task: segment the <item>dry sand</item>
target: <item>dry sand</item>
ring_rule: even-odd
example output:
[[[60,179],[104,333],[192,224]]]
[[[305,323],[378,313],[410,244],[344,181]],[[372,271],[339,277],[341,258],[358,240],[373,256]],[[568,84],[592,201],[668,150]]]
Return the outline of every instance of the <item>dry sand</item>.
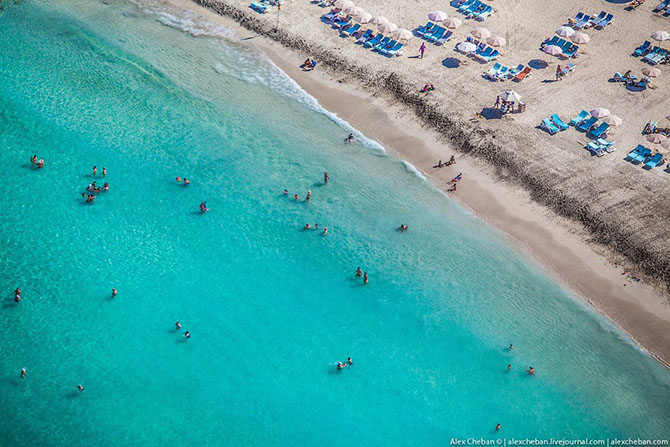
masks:
[[[425,59],[409,58],[417,53],[421,40],[413,39],[402,57],[389,59],[356,46],[318,19],[326,11],[305,0],[289,0],[280,13],[280,32],[273,32],[277,9],[263,16],[249,11],[247,0],[192,0],[212,10],[195,5],[191,0],[169,0],[174,4],[236,29],[246,45],[257,46],[321,104],[426,173],[439,188],[460,171],[466,177],[452,197],[510,237],[522,249],[539,261],[549,272],[630,334],[640,345],[665,364],[670,358],[670,307],[662,285],[668,282],[670,203],[668,199],[670,174],[659,168],[648,172],[623,160],[626,153],[638,144],[647,144],[640,132],[649,119],[659,120],[669,113],[664,109],[665,90],[670,86],[667,70],[653,82],[656,88],[636,93],[606,81],[613,72],[633,69],[639,76],[644,64],[628,55],[656,29],[670,29],[670,19],[652,15],[653,1],[629,13],[622,5],[593,0],[587,8],[578,0],[566,0],[548,11],[544,2],[517,0],[491,3],[498,11],[484,23],[464,19],[452,7],[442,6],[449,15],[461,18],[464,24],[443,48],[429,44]],[[585,53],[573,61],[578,67],[561,82],[553,82],[555,64],[538,71],[521,83],[492,83],[480,75],[493,64],[480,64],[454,51],[454,45],[476,26],[485,26],[508,40],[501,61],[511,67],[537,58],[556,63],[556,59],[538,51],[539,43],[579,10],[598,13],[601,9],[615,13],[615,22],[604,30],[587,30],[593,41],[581,46]],[[591,156],[583,147],[588,138],[573,129],[551,136],[536,128],[541,119],[557,112],[566,122],[582,110],[603,106],[625,120],[611,137],[620,149],[601,158]],[[409,29],[426,22],[426,13],[437,6],[427,1],[384,1],[360,0],[356,3]],[[528,104],[527,112],[493,120],[476,119],[474,113],[491,106],[499,90],[514,88]],[[621,272],[632,267],[648,272],[648,284],[628,282]],[[302,72],[297,66],[308,56],[316,55],[322,63],[316,72]],[[454,153],[458,159],[456,167],[433,169],[437,159],[447,160]],[[415,93],[426,82],[434,83],[437,91],[424,98]],[[450,65],[459,60],[459,68],[446,68],[444,60]],[[286,45],[298,51],[286,51]]]

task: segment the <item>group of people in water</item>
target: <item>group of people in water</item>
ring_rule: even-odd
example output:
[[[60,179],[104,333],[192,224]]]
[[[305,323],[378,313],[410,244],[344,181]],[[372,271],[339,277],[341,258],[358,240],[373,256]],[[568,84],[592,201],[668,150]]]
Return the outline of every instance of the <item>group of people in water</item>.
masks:
[[[39,169],[43,168],[45,163],[43,159],[39,159],[39,161],[36,154],[31,157],[31,165],[36,168]]]
[[[110,187],[109,183],[105,182],[102,187],[97,186],[97,181],[94,181],[88,185],[86,189],[87,193],[82,193],[82,197],[84,198],[86,203],[92,203],[96,198],[98,193],[103,192],[108,192]],[[92,172],[94,177],[97,176],[98,171],[97,166],[93,166]],[[105,167],[103,167],[102,172],[102,176],[105,177],[107,172]]]
[[[369,280],[368,277],[367,272],[362,271],[360,267],[357,267],[356,271],[355,272],[355,278],[363,278],[363,281],[364,285],[367,285]]]
[[[337,364],[337,369],[340,370],[344,369],[345,367],[353,365],[353,361],[352,361],[351,357],[348,357],[347,361],[345,362],[338,361]]]

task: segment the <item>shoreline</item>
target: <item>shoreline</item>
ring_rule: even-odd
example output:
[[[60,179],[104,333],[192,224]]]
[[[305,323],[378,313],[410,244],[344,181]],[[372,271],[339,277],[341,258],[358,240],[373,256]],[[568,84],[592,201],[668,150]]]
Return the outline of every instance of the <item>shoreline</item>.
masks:
[[[449,196],[456,202],[483,220],[525,255],[529,256],[553,278],[620,328],[642,349],[666,367],[670,367],[670,310],[662,286],[628,282],[621,273],[622,268],[607,260],[622,257],[605,246],[589,240],[594,237],[584,226],[558,214],[534,200],[528,190],[499,176],[491,165],[465,151],[446,148],[445,136],[430,128],[396,98],[387,98],[382,89],[373,94],[353,76],[347,76],[335,71],[324,71],[324,64],[320,64],[316,71],[304,72],[297,67],[309,53],[301,54],[244,26],[245,13],[239,10],[239,17],[224,16],[197,4],[203,0],[167,0],[171,4],[197,13],[231,28],[244,39],[241,44],[256,47],[326,109],[335,113],[359,131],[382,144],[392,155],[413,165],[438,189],[459,172],[465,173],[458,192]],[[447,160],[452,153],[456,156],[457,166],[433,170],[438,159]],[[300,46],[308,48],[310,44],[302,42]]]

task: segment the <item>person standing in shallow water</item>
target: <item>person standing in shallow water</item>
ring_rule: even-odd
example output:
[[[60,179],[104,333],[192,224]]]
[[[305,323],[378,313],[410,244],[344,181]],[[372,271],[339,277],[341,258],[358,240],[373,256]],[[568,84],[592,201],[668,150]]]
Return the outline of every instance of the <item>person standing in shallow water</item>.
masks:
[[[356,271],[355,272],[355,277],[357,278],[363,276],[363,273],[361,269],[359,268],[361,267],[357,267]]]
[[[368,281],[368,277],[367,272],[364,272],[363,278],[364,282],[364,285],[367,285],[369,280]]]
[[[97,174],[97,166],[94,166],[93,169],[93,175],[96,176]]]
[[[327,184],[329,179],[329,173],[326,171],[324,174],[324,184]]]

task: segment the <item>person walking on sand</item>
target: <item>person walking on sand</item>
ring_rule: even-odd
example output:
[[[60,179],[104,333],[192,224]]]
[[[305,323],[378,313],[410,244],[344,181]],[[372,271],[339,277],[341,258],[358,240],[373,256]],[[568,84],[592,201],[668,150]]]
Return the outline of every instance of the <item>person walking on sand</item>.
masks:
[[[420,47],[420,57],[422,60],[426,49],[426,47],[425,42],[422,42],[421,46]]]
[[[561,66],[562,65],[558,64],[556,70],[556,81],[560,81],[562,79],[561,77],[562,69],[561,71]]]
[[[496,99],[494,106],[494,108],[498,108],[500,104],[500,96],[497,96]]]

